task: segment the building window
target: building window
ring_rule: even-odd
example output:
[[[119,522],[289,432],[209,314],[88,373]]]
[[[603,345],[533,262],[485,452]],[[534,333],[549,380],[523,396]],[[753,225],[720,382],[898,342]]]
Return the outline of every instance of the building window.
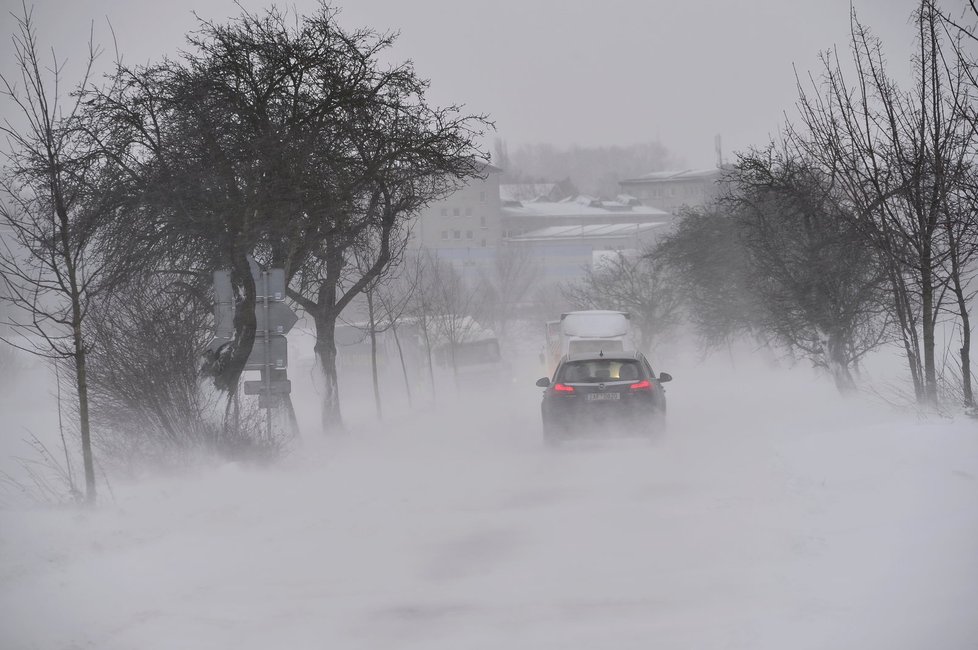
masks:
[[[454,208],[453,211],[453,216],[460,216],[460,209],[458,208]]]
[[[483,214],[483,216],[480,216],[480,226],[484,228],[486,227],[486,218]]]
[[[457,240],[461,238],[461,231],[459,230],[454,230],[453,233],[453,238]]]
[[[447,230],[443,230],[442,232],[441,230],[441,239],[443,240],[447,240],[448,238],[448,232]]]
[[[473,231],[469,230],[467,230],[466,233],[466,239],[473,239]]]
[[[480,202],[481,202],[485,203],[487,199],[487,194],[485,191],[481,191],[483,192],[480,192]]]
[[[486,247],[487,245],[487,240],[483,238],[480,243],[481,247]]]
[[[441,216],[446,217],[447,217],[449,213],[447,207],[443,207],[442,209],[441,207]]]
[[[465,216],[472,216],[473,212],[472,208],[470,207],[466,207],[465,210]]]

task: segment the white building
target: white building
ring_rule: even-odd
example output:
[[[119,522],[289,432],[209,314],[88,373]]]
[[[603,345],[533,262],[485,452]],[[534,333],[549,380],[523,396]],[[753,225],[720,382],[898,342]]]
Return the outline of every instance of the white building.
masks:
[[[506,247],[517,248],[538,261],[542,281],[563,281],[577,279],[601,256],[613,252],[638,250],[652,243],[667,231],[675,216],[667,211],[645,205],[635,197],[623,196],[611,202],[579,194],[555,201],[548,198],[563,190],[562,184],[501,186],[499,181],[501,170],[488,164],[484,178],[471,180],[465,187],[442,200],[432,203],[420,214],[414,226],[409,248],[415,251],[423,250],[440,260],[448,261],[467,278],[476,279],[481,274],[490,274],[499,252]],[[536,198],[519,200],[515,196],[532,196]]]
[[[721,190],[721,180],[725,170],[718,168],[692,170],[655,172],[639,177],[620,181],[619,185],[623,193],[638,198],[643,204],[676,214],[682,206],[695,207],[705,205],[717,197]]]
[[[462,271],[490,264],[502,239],[500,216],[500,169],[488,164],[484,167],[483,178],[470,179],[468,184],[444,199],[432,203],[420,213],[413,227],[408,249],[415,250],[425,250],[439,259],[450,261]]]
[[[610,253],[635,251],[653,243],[669,230],[674,219],[672,215],[662,210],[645,206],[634,200],[602,201],[588,196],[576,196],[556,202],[543,201],[507,202],[502,207],[503,238],[506,245],[520,248],[540,263],[541,280],[548,282],[579,279],[597,259]]]

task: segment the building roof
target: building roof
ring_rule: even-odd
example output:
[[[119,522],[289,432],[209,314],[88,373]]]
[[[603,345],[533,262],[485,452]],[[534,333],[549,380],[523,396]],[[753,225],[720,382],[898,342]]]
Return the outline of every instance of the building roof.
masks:
[[[652,231],[654,229],[668,225],[664,222],[644,223],[593,224],[585,225],[552,226],[539,229],[508,238],[511,241],[517,242],[534,241],[562,241],[578,239],[617,239],[634,236]]]
[[[520,184],[499,184],[500,198],[504,202],[512,202],[531,201],[536,200],[541,197],[548,197],[558,185],[555,183],[522,183]]]
[[[555,202],[547,201],[535,201],[509,202],[502,207],[504,215],[511,217],[583,217],[629,216],[640,220],[655,219],[669,220],[673,217],[668,212],[650,206],[634,205],[620,201],[605,201],[584,195],[580,195]]]
[[[709,168],[707,169],[690,169],[679,171],[664,171],[654,172],[635,178],[620,181],[621,184],[630,183],[642,183],[653,182],[699,180],[719,177],[723,170],[718,168]]]

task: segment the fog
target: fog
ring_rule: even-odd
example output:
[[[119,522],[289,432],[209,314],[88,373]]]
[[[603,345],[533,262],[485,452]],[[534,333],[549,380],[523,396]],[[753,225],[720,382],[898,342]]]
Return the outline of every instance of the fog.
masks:
[[[605,438],[548,450],[540,442],[538,360],[530,353],[515,359],[512,385],[471,392],[446,391],[433,402],[418,389],[412,409],[397,394],[396,381],[385,382],[386,420],[377,422],[370,393],[348,377],[344,394],[348,433],[326,438],[313,428],[318,412],[314,382],[293,380],[304,437],[274,466],[205,462],[135,477],[113,476],[97,512],[29,507],[8,492],[0,526],[0,645],[6,648],[265,648],[269,647],[420,648],[892,648],[972,647],[978,640],[973,614],[978,603],[978,513],[973,496],[978,467],[978,444],[971,421],[920,420],[866,395],[843,400],[824,376],[744,348],[703,360],[677,345],[652,363],[677,378],[668,386],[669,429],[654,441]],[[49,439],[56,422],[41,369],[33,368],[5,386],[4,465],[11,471],[12,433],[25,427]],[[522,340],[505,348],[531,350],[539,341]]]
[[[957,408],[917,408],[899,345],[882,345],[859,360],[858,391],[842,396],[827,373],[758,340],[735,340],[722,349],[704,350],[687,323],[646,351],[656,372],[669,372],[667,429],[648,439],[610,422],[555,448],[543,443],[538,379],[552,371],[545,359],[545,324],[562,310],[537,317],[500,318],[509,331],[500,341],[504,370],[488,381],[459,381],[443,362],[432,387],[417,351],[406,381],[392,354],[379,365],[382,416],[377,413],[368,356],[340,349],[339,386],[344,428],[322,430],[323,373],[313,354],[313,324],[304,319],[289,335],[288,367],[299,435],[286,435],[283,411],[274,415],[283,447],[274,459],[162,444],[150,455],[124,455],[96,430],[97,507],[84,508],[66,489],[66,478],[83,485],[73,405],[46,361],[0,347],[0,649],[342,648],[501,649],[585,648],[886,650],[978,647],[978,443],[974,418]],[[489,115],[497,129],[488,136],[511,144],[606,147],[658,142],[676,166],[711,167],[717,162],[713,136],[721,134],[725,158],[778,132],[797,94],[795,74],[819,68],[818,51],[847,43],[850,2],[575,2],[503,0],[479,6],[443,0],[358,0],[342,8],[341,24],[401,31],[392,60],[411,59],[431,84],[429,99]],[[83,56],[91,20],[96,41],[120,52],[129,64],[175,55],[195,16],[219,20],[266,3],[88,1],[39,3],[34,9],[42,43],[53,43],[69,74]],[[899,79],[909,58],[911,0],[869,0],[855,4],[860,16],[894,51],[892,73]],[[438,245],[476,250],[478,220],[489,214],[485,192],[475,211],[429,212],[445,228]],[[562,302],[557,284],[513,302]],[[112,436],[136,440],[148,425],[134,420]],[[949,357],[958,335],[949,322],[937,338]],[[589,261],[622,249],[586,250]],[[488,300],[480,284],[467,305]],[[495,223],[497,244],[514,239]],[[305,0],[287,5],[301,14],[313,5]],[[2,0],[5,13],[21,5]]]
[[[556,0],[505,0],[478,6],[443,0],[360,0],[340,4],[340,23],[348,28],[367,27],[401,33],[391,58],[413,61],[420,75],[431,79],[430,100],[441,105],[461,103],[470,111],[489,114],[497,126],[494,135],[512,144],[550,143],[558,147],[623,145],[659,140],[688,167],[712,167],[716,160],[714,135],[722,135],[724,155],[732,161],[734,152],[764,143],[781,129],[786,110],[790,116],[797,97],[795,67],[802,79],[821,70],[818,53],[837,46],[845,54],[849,38],[849,1],[758,0],[736,3],[714,0],[695,3],[623,0],[599,3]],[[37,2],[34,8],[42,44],[52,44],[71,72],[86,57],[89,34],[107,50],[101,60],[107,70],[116,47],[130,66],[178,54],[185,33],[195,26],[194,11],[203,19],[220,21],[239,13],[238,5],[255,12],[270,4],[261,0],[222,1],[178,0],[162,3],[145,0],[84,0],[76,2]],[[913,32],[908,20],[916,2],[912,0],[863,0],[854,4],[860,19],[882,38],[896,80],[909,78],[908,57]],[[304,14],[315,4],[309,0],[279,4]],[[3,15],[20,10],[21,2],[2,0]],[[9,72],[10,61],[0,63],[0,70]]]

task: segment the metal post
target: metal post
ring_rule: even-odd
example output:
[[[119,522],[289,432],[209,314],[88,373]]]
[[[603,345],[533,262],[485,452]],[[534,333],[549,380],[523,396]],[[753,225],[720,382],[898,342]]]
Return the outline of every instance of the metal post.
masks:
[[[269,303],[269,272],[266,270],[262,270],[262,277],[264,289],[263,294],[265,354],[265,366],[264,373],[266,401],[266,437],[269,442],[272,440],[272,424],[271,407],[272,403],[271,384],[271,373],[272,369],[270,340],[271,341],[270,329],[271,321]]]

